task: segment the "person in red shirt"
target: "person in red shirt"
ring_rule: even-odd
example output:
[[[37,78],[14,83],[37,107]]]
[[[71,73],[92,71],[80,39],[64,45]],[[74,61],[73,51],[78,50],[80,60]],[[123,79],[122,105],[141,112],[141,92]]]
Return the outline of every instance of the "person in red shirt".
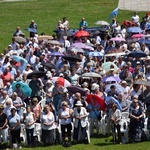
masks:
[[[11,80],[12,76],[10,72],[9,73],[9,68],[7,66],[4,71],[1,75],[2,76],[0,76],[3,81],[4,87],[7,83],[8,82]]]

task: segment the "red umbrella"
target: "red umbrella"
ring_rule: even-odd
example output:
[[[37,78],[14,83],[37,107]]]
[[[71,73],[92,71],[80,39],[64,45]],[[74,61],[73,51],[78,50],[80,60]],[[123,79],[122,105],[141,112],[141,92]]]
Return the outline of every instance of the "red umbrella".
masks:
[[[81,36],[86,37],[90,36],[89,32],[82,30],[77,31],[74,35],[74,37],[83,37]]]
[[[106,108],[106,104],[104,100],[105,99],[103,99],[97,95],[93,94],[89,94],[89,96],[88,94],[86,99],[87,103],[92,103],[93,99],[95,102],[96,103],[100,105],[100,108],[103,112]]]

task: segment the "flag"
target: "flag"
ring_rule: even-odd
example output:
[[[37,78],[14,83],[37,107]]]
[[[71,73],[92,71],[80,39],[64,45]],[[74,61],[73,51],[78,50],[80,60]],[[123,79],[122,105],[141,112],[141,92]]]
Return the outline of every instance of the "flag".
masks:
[[[108,18],[109,19],[115,17],[116,17],[116,16],[118,13],[118,7],[112,11]]]

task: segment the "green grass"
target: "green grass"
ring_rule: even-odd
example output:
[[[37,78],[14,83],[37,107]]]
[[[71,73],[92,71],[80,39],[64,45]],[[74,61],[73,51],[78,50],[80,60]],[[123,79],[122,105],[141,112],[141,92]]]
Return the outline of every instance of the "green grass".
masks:
[[[108,17],[112,10],[116,8],[118,3],[118,0],[32,0],[12,2],[1,2],[3,0],[0,0],[0,47],[0,51],[3,51],[8,45],[11,41],[11,37],[17,26],[20,26],[22,30],[25,34],[27,38],[30,34],[24,30],[29,25],[31,20],[34,19],[35,21],[38,25],[38,33],[44,32],[48,35],[54,34],[52,33],[55,28],[58,20],[62,20],[63,17],[66,16],[70,24],[70,28],[78,28],[79,23],[82,17],[86,17],[85,18],[88,23],[90,27],[95,26],[94,23],[95,22],[99,20],[107,20]],[[118,13],[117,19],[121,22],[126,19],[130,19],[133,13],[134,12],[124,11],[120,11],[119,9],[119,15]],[[143,16],[144,13],[139,13],[140,16]],[[109,22],[111,21],[110,19]]]

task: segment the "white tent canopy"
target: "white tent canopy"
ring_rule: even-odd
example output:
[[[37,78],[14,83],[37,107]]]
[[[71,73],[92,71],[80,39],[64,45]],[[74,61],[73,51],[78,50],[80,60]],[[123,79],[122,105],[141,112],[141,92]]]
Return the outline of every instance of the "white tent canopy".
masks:
[[[118,7],[120,10],[124,10],[137,11],[150,11],[150,0],[119,0]]]

